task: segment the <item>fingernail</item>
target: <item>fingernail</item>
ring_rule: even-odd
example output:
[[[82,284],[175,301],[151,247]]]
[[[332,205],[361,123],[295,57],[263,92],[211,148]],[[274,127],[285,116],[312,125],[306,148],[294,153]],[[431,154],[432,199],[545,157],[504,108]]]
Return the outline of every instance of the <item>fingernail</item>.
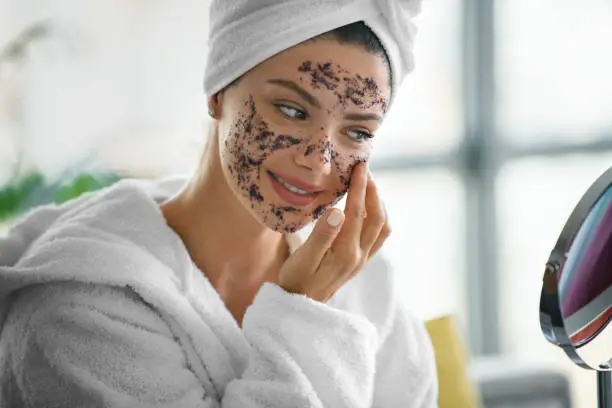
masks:
[[[326,220],[329,226],[336,228],[341,222],[342,220],[342,214],[339,210],[335,209],[331,210],[330,214],[327,216]]]

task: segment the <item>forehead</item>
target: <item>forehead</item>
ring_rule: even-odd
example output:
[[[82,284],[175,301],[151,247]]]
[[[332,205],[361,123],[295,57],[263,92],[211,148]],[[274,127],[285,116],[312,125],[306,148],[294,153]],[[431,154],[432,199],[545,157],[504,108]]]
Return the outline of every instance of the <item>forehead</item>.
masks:
[[[250,73],[259,80],[271,77],[293,77],[298,78],[304,74],[305,68],[316,67],[320,64],[329,64],[329,69],[338,74],[356,76],[373,80],[382,94],[390,95],[390,88],[388,67],[382,57],[376,54],[369,52],[359,45],[349,44],[341,44],[336,41],[327,39],[309,41],[290,48],[265,61]]]

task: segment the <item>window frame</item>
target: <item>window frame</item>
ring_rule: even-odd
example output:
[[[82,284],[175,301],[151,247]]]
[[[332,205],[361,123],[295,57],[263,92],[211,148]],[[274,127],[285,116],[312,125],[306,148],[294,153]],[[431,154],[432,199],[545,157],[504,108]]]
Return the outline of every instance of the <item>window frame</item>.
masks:
[[[467,332],[470,351],[473,356],[497,355],[502,353],[501,344],[500,302],[499,291],[500,274],[497,236],[498,224],[496,196],[497,178],[500,169],[509,161],[535,156],[558,157],[579,153],[594,154],[612,150],[612,135],[608,134],[585,143],[559,142],[549,142],[537,144],[514,143],[502,137],[496,117],[496,75],[495,0],[463,0],[461,22],[462,37],[461,41],[462,53],[461,76],[463,96],[462,112],[464,127],[459,144],[448,151],[437,154],[423,155],[424,154],[388,156],[372,160],[371,167],[374,172],[394,172],[400,170],[419,171],[432,168],[445,168],[457,174],[464,188],[465,206],[465,266],[466,276],[463,289],[467,292]],[[544,264],[541,271],[533,271],[536,275],[544,270]],[[534,310],[534,320],[538,313]]]

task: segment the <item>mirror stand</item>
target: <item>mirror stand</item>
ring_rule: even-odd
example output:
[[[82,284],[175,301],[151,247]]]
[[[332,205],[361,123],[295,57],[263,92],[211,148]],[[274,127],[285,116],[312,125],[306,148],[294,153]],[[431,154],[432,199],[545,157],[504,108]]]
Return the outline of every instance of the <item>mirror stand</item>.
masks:
[[[598,399],[598,408],[612,408],[612,371],[597,371],[597,377]]]

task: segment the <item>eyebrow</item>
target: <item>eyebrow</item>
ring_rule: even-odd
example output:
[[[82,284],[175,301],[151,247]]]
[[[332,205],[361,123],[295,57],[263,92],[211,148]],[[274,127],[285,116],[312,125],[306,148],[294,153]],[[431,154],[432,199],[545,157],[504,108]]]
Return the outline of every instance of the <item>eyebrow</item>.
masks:
[[[382,121],[382,117],[380,115],[376,114],[366,114],[352,113],[348,113],[344,115],[345,119],[354,121],[373,120],[380,122]]]
[[[291,90],[298,94],[304,100],[311,105],[319,109],[321,108],[319,101],[311,94],[294,82],[289,80],[281,79],[271,79],[266,82],[273,84],[281,86]]]

